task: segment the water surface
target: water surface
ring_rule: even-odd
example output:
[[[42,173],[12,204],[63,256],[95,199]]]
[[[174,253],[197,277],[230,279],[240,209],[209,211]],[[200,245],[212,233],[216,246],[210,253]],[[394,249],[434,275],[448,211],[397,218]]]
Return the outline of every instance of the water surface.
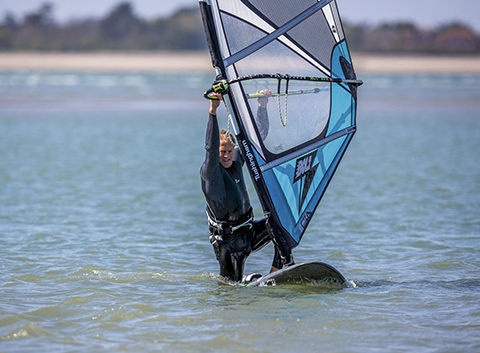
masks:
[[[297,261],[324,261],[334,266],[358,287],[341,289],[324,286],[293,285],[253,288],[228,285],[218,279],[218,266],[208,239],[204,199],[200,188],[199,169],[204,157],[204,139],[208,104],[200,95],[213,79],[213,75],[187,75],[18,72],[0,74],[0,338],[0,351],[9,352],[198,352],[361,352],[472,352],[480,350],[480,213],[480,76],[366,76],[359,92],[358,131],[299,247],[293,252]],[[245,271],[267,272],[274,252],[271,245],[249,258]],[[257,216],[262,213],[252,185],[248,183]],[[221,125],[226,126],[225,111],[220,109]]]

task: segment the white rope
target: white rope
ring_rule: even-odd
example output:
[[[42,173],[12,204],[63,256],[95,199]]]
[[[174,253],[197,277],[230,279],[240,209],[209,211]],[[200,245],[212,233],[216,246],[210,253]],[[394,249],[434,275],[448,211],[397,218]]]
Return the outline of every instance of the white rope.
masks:
[[[287,102],[288,92],[285,92],[285,109],[284,111],[285,119],[283,119],[283,115],[282,114],[280,94],[278,94],[277,99],[279,111],[280,120],[283,126],[286,127],[287,123]]]

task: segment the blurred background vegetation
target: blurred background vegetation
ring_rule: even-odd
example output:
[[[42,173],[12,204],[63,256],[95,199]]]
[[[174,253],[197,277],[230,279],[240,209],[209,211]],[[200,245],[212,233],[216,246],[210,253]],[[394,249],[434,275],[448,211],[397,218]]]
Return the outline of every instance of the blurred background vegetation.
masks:
[[[91,18],[79,19],[60,24],[54,18],[54,6],[46,1],[39,9],[33,10],[20,19],[9,13],[5,13],[0,23],[0,51],[97,51],[101,50],[156,51],[198,51],[208,49],[198,7],[184,8],[168,17],[146,20],[136,16],[133,6],[128,2],[121,2],[116,6],[103,18]],[[383,53],[479,54],[480,50],[480,36],[467,26],[461,23],[449,23],[434,29],[420,28],[413,23],[403,22],[401,23],[387,23],[376,26],[344,23],[349,45],[352,51],[360,52]]]

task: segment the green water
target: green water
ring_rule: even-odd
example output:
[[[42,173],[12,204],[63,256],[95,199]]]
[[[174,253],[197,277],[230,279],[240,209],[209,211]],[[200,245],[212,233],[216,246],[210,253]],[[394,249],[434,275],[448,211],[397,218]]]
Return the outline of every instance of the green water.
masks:
[[[212,75],[96,74],[63,73],[0,73],[0,352],[356,352],[474,352],[480,350],[480,163],[480,77],[432,76],[366,76],[359,92],[358,132],[295,254],[296,261],[324,261],[334,266],[358,287],[341,289],[303,285],[251,288],[227,285],[217,278],[218,266],[208,239],[204,199],[200,188],[199,169],[204,157],[204,137],[208,104],[200,95],[213,79]],[[271,245],[249,258],[245,271],[268,272],[273,252]],[[257,215],[262,213],[250,182],[249,186]],[[221,123],[226,126],[224,109],[220,111]]]

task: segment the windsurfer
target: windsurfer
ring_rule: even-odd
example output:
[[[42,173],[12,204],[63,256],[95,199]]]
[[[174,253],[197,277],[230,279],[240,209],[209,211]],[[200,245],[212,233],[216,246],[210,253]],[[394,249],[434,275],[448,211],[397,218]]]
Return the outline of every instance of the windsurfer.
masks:
[[[207,202],[207,214],[209,221],[210,242],[213,246],[215,254],[220,266],[220,275],[231,281],[242,281],[245,261],[250,254],[261,249],[271,241],[272,237],[266,220],[253,221],[253,213],[243,175],[242,167],[245,161],[238,147],[235,147],[235,137],[224,129],[219,130],[216,112],[223,97],[219,94],[213,93],[218,99],[210,100],[209,119],[206,134],[206,157],[200,171],[203,191]],[[259,98],[257,119],[261,120],[263,124],[257,123],[264,139],[268,131],[268,121],[266,114],[266,106],[271,92],[265,89],[263,98]],[[290,251],[286,256],[282,256],[275,245],[275,252],[271,272],[293,263],[293,258]]]

